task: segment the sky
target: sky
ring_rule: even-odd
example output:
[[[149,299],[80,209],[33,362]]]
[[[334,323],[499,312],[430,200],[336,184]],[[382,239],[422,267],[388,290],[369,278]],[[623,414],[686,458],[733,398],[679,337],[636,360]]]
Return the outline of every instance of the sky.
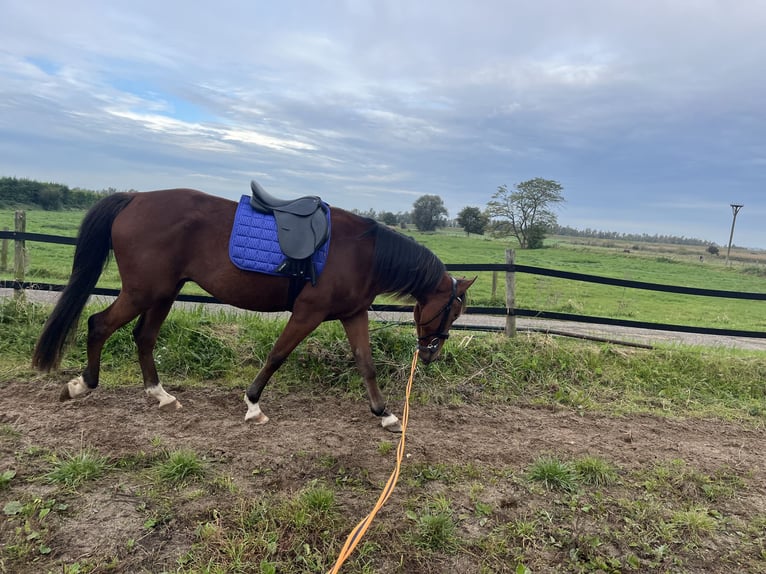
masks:
[[[539,177],[560,182],[566,202],[556,208],[559,223],[577,228],[695,237],[726,246],[732,222],[731,202],[744,205],[736,220],[734,245],[766,248],[766,99],[766,3],[750,0],[469,0],[285,0],[275,1],[115,0],[0,0],[0,176],[36,179],[89,189],[152,189],[190,187],[238,200],[254,177],[273,195],[288,197],[311,194],[344,209],[407,212],[423,194],[439,195],[452,218],[465,206],[484,207],[499,187]]]

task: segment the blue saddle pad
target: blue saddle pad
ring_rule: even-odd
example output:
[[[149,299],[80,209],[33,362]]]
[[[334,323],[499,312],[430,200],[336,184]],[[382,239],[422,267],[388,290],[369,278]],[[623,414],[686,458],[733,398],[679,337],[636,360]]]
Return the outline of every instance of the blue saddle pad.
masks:
[[[284,261],[285,256],[279,245],[277,233],[277,228],[274,216],[270,214],[265,214],[255,211],[250,204],[250,199],[249,195],[242,195],[237,208],[229,244],[229,256],[234,265],[243,270],[252,271],[273,275],[284,275],[276,271],[277,267]],[[329,249],[330,239],[328,230],[328,238],[322,246],[311,256],[318,277],[324,268]],[[330,224],[330,212],[328,207],[327,213],[328,225]]]

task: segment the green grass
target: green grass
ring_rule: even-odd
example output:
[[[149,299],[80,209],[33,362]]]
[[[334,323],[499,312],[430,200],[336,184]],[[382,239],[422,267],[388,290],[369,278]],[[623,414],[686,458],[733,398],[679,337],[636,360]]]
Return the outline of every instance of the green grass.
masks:
[[[162,484],[177,485],[184,485],[188,482],[201,479],[205,476],[206,464],[196,452],[184,449],[168,453],[167,458],[161,461],[156,465],[155,470],[157,477]]]
[[[574,470],[580,478],[583,483],[599,486],[607,486],[615,483],[618,479],[617,471],[612,464],[598,457],[588,455],[574,461],[573,466]]]
[[[531,482],[538,483],[548,490],[558,490],[566,492],[571,492],[575,491],[579,488],[580,478],[576,470],[569,462],[563,461],[551,456],[542,456],[533,462],[527,470],[527,477]]]
[[[418,548],[431,552],[441,552],[449,554],[453,553],[458,549],[459,541],[454,514],[450,501],[443,496],[436,496],[417,511],[409,511],[405,514],[414,524],[407,537]]]
[[[50,483],[63,485],[70,488],[76,488],[86,482],[100,478],[109,468],[108,459],[96,451],[88,448],[75,453],[68,453],[60,457],[56,456],[53,460],[53,467],[45,476],[46,480]]]

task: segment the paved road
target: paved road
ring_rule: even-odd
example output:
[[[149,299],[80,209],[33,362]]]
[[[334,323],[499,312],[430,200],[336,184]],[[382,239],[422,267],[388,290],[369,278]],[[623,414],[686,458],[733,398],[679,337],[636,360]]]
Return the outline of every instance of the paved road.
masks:
[[[605,325],[524,318],[517,318],[517,328],[518,332],[535,331],[548,332],[555,335],[569,334],[575,336],[625,342],[630,344],[649,345],[657,343],[746,349],[753,350],[766,350],[766,339],[682,333]],[[499,328],[505,326],[505,318],[482,315],[463,315],[455,324],[468,329],[472,326],[484,326],[488,325]],[[412,321],[411,314],[384,312],[370,312],[370,319],[385,321]],[[54,292],[26,290],[27,299],[31,301],[54,303],[59,293]],[[9,289],[0,289],[0,298],[13,297],[13,291]],[[236,308],[225,305],[209,305],[214,308],[240,312]],[[102,301],[106,304],[111,298],[102,296],[94,296],[91,300]],[[177,302],[178,306],[195,306],[198,304]],[[286,314],[264,314],[264,316],[280,317]]]

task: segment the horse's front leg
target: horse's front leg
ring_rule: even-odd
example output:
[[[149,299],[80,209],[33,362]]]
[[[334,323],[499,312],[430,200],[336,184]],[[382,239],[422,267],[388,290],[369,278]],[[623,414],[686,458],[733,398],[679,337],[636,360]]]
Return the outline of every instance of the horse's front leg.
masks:
[[[369,321],[366,309],[361,312],[349,318],[342,320],[357,366],[364,381],[369,398],[371,411],[377,416],[381,418],[381,425],[387,430],[394,432],[401,432],[400,419],[386,409],[385,400],[377,385],[375,368],[373,363],[369,337]]]
[[[251,421],[255,424],[265,424],[269,419],[261,410],[259,403],[262,392],[272,376],[284,362],[297,345],[321,323],[324,317],[320,315],[306,315],[294,310],[285,328],[278,338],[268,355],[265,363],[249,387],[244,397],[248,408],[244,421]]]

